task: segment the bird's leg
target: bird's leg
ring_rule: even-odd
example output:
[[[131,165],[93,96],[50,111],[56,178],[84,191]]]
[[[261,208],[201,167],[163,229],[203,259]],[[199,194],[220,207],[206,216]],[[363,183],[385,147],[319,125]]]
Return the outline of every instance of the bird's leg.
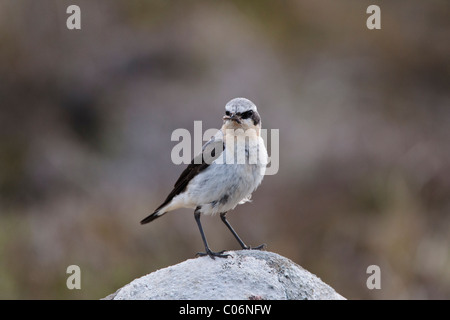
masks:
[[[195,256],[204,256],[208,255],[210,258],[215,259],[215,257],[226,258],[230,255],[222,253],[226,250],[224,250],[220,252],[215,252],[211,251],[208,245],[200,220],[200,215],[199,208],[196,208],[194,215],[196,221],[205,247],[205,252],[200,252]]]
[[[253,248],[253,247],[248,246],[242,241],[238,235],[234,230],[226,218],[226,212],[220,214],[221,219],[223,222],[228,228],[239,243],[243,250],[260,250],[265,249],[266,245],[267,244],[263,244]]]

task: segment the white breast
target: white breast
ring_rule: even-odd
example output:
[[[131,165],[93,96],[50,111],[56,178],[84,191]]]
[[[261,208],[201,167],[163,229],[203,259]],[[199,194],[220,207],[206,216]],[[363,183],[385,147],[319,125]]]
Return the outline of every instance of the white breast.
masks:
[[[236,136],[225,135],[225,149],[222,155],[217,159],[206,169],[198,175],[190,182],[183,198],[190,207],[202,206],[201,213],[208,214],[212,214],[226,212],[233,209],[240,203],[246,202],[262,181],[264,175],[267,162],[267,152],[262,138],[258,136],[250,136],[243,144],[239,142]],[[234,144],[234,148],[229,148],[229,146]]]

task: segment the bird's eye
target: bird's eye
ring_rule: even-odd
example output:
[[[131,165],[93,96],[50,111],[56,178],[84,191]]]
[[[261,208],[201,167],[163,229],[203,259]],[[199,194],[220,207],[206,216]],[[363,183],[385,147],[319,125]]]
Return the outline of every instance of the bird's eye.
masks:
[[[226,116],[230,116],[230,112],[228,111],[225,112]]]
[[[245,112],[242,114],[242,119],[246,119],[250,118],[253,114],[253,112],[254,111],[250,110]]]

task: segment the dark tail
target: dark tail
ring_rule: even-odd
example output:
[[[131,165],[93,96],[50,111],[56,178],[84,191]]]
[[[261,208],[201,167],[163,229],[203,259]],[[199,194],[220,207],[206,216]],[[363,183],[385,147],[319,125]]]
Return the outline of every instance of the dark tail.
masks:
[[[164,208],[170,201],[171,200],[167,200],[157,208],[153,213],[142,220],[141,221],[140,223],[142,224],[146,224],[164,215],[164,214],[168,212],[164,210]]]
[[[141,221],[141,222],[139,223],[144,224],[148,223],[165,214],[167,211],[164,210],[164,207],[172,200],[173,196],[171,193],[167,198],[153,213],[142,220]]]
[[[165,213],[158,212],[160,211],[155,211],[155,212],[148,216],[139,222],[142,224],[146,224],[151,222],[159,217],[160,217]]]

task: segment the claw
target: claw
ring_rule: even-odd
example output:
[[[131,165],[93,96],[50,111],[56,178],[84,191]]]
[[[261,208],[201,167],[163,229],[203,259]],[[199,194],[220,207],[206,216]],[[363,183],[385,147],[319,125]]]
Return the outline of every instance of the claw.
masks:
[[[229,254],[222,254],[227,250],[225,250],[218,252],[214,252],[209,250],[206,252],[198,252],[196,255],[196,257],[208,256],[213,259],[215,259],[215,257],[226,258],[230,256]]]
[[[248,246],[242,249],[246,250],[265,250],[267,246],[266,244],[262,244],[256,247],[255,247]]]

